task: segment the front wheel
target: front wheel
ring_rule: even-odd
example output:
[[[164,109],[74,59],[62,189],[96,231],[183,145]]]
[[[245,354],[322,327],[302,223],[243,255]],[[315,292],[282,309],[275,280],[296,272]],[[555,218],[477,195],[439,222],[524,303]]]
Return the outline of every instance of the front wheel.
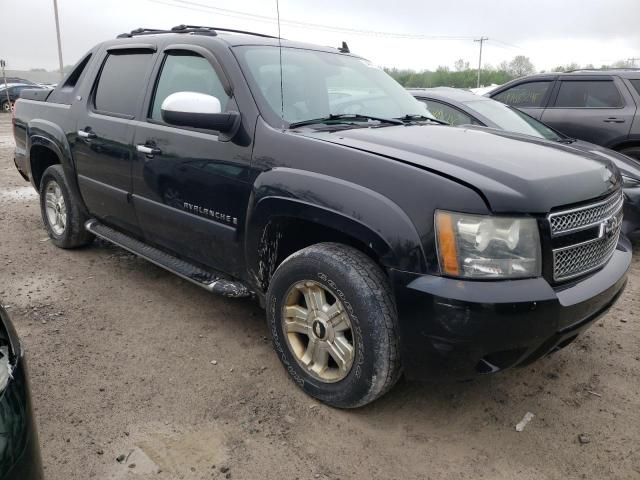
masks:
[[[390,286],[382,269],[363,253],[353,248],[339,244],[323,243],[306,248],[288,257],[277,269],[270,283],[267,298],[267,315],[275,349],[290,376],[308,394],[332,406],[343,408],[353,408],[367,404],[386,393],[396,382],[400,374],[396,308]]]
[[[4,113],[10,113],[12,108],[12,104],[10,101],[6,100],[2,102],[0,108]]]
[[[640,161],[640,146],[635,146],[637,147],[628,147],[620,150],[620,153],[622,153],[638,161]]]

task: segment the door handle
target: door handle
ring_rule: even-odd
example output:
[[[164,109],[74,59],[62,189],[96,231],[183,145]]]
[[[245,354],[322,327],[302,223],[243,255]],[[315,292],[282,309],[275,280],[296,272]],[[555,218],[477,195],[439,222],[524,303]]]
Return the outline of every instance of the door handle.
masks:
[[[148,157],[152,157],[155,155],[159,155],[162,153],[160,149],[156,147],[150,147],[152,146],[137,144],[136,149],[137,151],[144,154]]]
[[[622,119],[614,117],[610,117],[606,119],[603,121],[606,123],[625,123],[625,119]]]
[[[89,139],[94,139],[98,136],[93,131],[89,130],[77,130],[77,135],[82,138]]]

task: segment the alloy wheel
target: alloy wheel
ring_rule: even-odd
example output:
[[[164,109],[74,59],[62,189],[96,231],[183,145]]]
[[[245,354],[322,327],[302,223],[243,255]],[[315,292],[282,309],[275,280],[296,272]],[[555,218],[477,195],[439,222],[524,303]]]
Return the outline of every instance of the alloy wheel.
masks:
[[[45,191],[46,213],[48,222],[53,232],[57,236],[61,236],[65,231],[67,223],[67,209],[64,197],[61,189],[57,182],[52,179],[47,185]]]
[[[307,280],[297,283],[289,289],[283,308],[282,317],[283,330],[289,348],[298,363],[313,377],[323,382],[330,383],[337,382],[345,378],[351,370],[356,351],[351,320],[341,301],[322,285],[314,281]]]

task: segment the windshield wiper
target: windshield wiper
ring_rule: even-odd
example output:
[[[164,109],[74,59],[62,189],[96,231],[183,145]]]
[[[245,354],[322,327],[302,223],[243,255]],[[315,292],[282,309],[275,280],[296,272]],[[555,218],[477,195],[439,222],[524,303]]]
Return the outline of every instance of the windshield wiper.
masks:
[[[569,137],[561,137],[556,140],[556,141],[560,143],[567,144],[571,144],[577,141],[577,139]]]
[[[292,123],[289,126],[290,129],[308,125],[327,123],[337,121],[336,123],[351,123],[361,121],[374,121],[396,125],[404,125],[403,121],[399,119],[380,117],[362,114],[330,114],[329,116],[315,119],[311,119]],[[350,122],[339,122],[342,120],[347,120]]]
[[[411,121],[430,121],[438,124],[445,125],[450,125],[448,122],[431,117],[419,114],[408,114],[402,117],[396,118],[404,122]]]

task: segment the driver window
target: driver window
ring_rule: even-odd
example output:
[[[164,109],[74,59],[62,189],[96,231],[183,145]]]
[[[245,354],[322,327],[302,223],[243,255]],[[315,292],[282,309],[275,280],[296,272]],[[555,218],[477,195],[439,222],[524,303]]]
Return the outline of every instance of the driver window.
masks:
[[[212,95],[220,100],[222,111],[226,108],[229,98],[215,70],[206,59],[193,52],[173,52],[166,55],[156,87],[149,118],[162,123],[161,106],[166,97],[174,93],[184,91],[194,92]]]

